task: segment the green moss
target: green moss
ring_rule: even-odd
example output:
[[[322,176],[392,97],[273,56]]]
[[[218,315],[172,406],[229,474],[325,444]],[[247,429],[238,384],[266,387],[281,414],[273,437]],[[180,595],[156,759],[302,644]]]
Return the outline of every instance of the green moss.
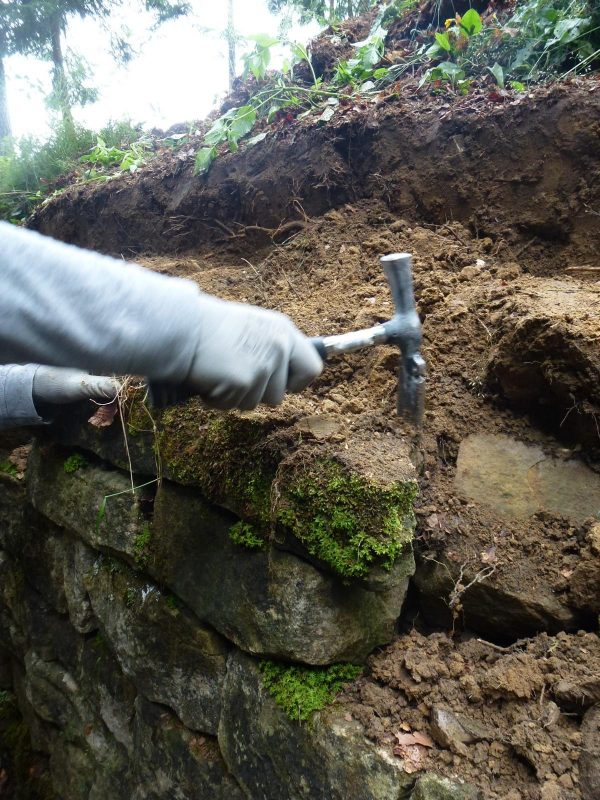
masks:
[[[265,536],[255,526],[242,521],[233,524],[229,530],[229,535],[232,541],[236,544],[245,547],[249,549],[262,550],[266,549],[267,543]]]
[[[140,533],[136,535],[133,546],[134,552],[134,556],[136,564],[141,567],[146,565],[148,557],[148,546],[152,538],[152,532],[149,523],[145,523]]]
[[[165,603],[168,607],[173,610],[177,610],[179,608],[180,604],[179,598],[172,594],[167,596]]]
[[[321,710],[332,702],[345,683],[354,680],[362,671],[361,667],[349,664],[336,664],[326,667],[312,667],[283,665],[270,661],[261,661],[259,665],[263,684],[277,703],[292,720],[304,721],[310,719],[315,712]]]
[[[2,461],[0,464],[0,472],[9,475],[13,477],[17,476],[18,472],[16,468],[13,464],[8,461]]]
[[[286,528],[305,546],[309,553],[326,564],[336,573],[345,578],[365,576],[373,566],[380,565],[389,570],[398,558],[410,546],[414,527],[413,501],[417,493],[417,484],[413,480],[383,485],[346,471],[341,464],[330,459],[321,458],[299,465],[281,480],[281,497],[277,517],[277,522]]]
[[[180,483],[200,487],[209,500],[230,508],[241,516],[266,527],[270,520],[270,491],[277,464],[273,455],[265,445],[265,428],[260,422],[235,415],[208,411],[197,402],[191,399],[186,405],[168,409],[163,413],[158,441],[158,447],[167,476]]]
[[[88,462],[85,457],[78,453],[70,455],[64,462],[63,467],[65,473],[70,474],[77,472],[79,469],[84,468],[88,466]]]
[[[124,594],[123,600],[125,605],[128,609],[132,609],[135,605],[137,594],[135,587],[128,587]]]

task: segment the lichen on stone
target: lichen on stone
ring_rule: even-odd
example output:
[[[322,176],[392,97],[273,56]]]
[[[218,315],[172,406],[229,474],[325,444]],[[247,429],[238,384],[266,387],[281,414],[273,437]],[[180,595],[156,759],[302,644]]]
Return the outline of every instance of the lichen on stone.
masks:
[[[345,578],[364,577],[375,565],[390,569],[396,561],[411,545],[414,526],[413,502],[417,493],[417,483],[413,480],[384,484],[349,471],[339,461],[323,456],[305,463],[301,461],[281,478],[280,497],[276,517],[278,523],[293,534],[304,546],[311,555],[328,565],[334,572]]]
[[[335,664],[325,667],[312,667],[282,664],[263,659],[259,664],[262,682],[275,701],[285,712],[290,719],[298,721],[310,720],[314,713],[324,708],[332,702],[344,684],[356,679],[362,671],[362,667],[350,664]]]

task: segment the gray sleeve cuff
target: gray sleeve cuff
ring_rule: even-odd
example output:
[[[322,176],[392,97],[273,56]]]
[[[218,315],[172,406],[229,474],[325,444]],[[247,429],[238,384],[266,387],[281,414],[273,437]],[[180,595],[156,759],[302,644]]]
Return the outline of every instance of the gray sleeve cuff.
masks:
[[[45,422],[38,414],[33,401],[33,380],[38,364],[16,365],[0,365],[0,429],[36,425],[40,425]]]

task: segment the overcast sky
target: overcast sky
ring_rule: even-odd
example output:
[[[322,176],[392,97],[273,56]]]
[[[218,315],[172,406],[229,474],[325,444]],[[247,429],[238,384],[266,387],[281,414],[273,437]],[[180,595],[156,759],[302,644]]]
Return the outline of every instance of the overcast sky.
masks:
[[[97,103],[75,111],[76,120],[94,129],[100,128],[109,120],[128,118],[149,127],[167,128],[174,123],[203,118],[227,90],[227,46],[222,34],[226,26],[227,4],[224,0],[192,0],[194,16],[167,23],[154,33],[148,34],[149,18],[126,9],[118,23],[129,28],[142,48],[141,54],[126,68],[118,68],[108,53],[109,39],[93,20],[74,20],[67,33],[67,44],[85,56],[93,71],[92,82],[102,93]],[[9,104],[14,134],[18,136],[31,134],[44,137],[50,132],[50,121],[42,95],[50,86],[49,64],[22,57],[12,57],[7,63]],[[236,29],[242,37],[260,33],[278,34],[279,20],[268,12],[266,0],[235,0]],[[291,34],[297,41],[306,41],[318,31],[317,25],[306,28],[295,27]],[[278,61],[284,56],[280,51]],[[251,42],[244,49],[253,47]]]

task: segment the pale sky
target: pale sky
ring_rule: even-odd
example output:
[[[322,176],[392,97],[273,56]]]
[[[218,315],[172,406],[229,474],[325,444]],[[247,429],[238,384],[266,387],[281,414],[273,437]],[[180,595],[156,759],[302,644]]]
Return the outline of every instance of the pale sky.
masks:
[[[89,82],[101,90],[98,103],[74,110],[76,121],[97,130],[112,119],[130,118],[132,122],[141,122],[147,127],[167,128],[174,123],[203,118],[226,92],[228,83],[226,42],[220,34],[226,27],[227,3],[221,0],[192,0],[194,16],[167,23],[154,33],[148,34],[147,18],[131,7],[123,12],[120,23],[129,28],[141,45],[142,53],[126,68],[118,68],[108,53],[108,35],[92,20],[74,20],[67,33],[67,45],[83,54],[92,69],[93,79]],[[50,118],[44,103],[42,89],[48,91],[50,84],[49,64],[22,57],[13,57],[7,60],[8,96],[13,132],[15,136],[32,135],[46,137],[50,131]],[[266,0],[235,0],[236,31],[242,36],[264,33],[277,36],[279,20],[268,12]],[[296,41],[308,41],[318,30],[318,25],[303,28],[295,27],[289,35]],[[285,55],[280,47],[273,63],[281,63]],[[238,55],[254,46],[252,42],[238,47]]]

